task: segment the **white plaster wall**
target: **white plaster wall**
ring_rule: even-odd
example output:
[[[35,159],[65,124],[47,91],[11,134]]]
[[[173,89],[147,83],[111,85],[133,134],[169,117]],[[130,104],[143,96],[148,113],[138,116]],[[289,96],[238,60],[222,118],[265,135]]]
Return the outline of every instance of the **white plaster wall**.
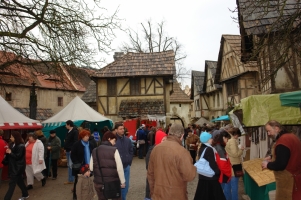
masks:
[[[47,109],[45,108],[52,109],[52,110],[54,114],[58,113],[60,111],[74,99],[74,97],[78,96],[81,98],[83,94],[83,92],[71,92],[67,91],[55,90],[36,88],[37,98],[37,107]],[[8,101],[8,103],[14,107],[27,108],[29,108],[30,92],[30,88],[26,87],[7,86],[3,87],[0,87],[0,94],[5,100],[6,92],[11,92],[12,94],[12,101]],[[58,106],[58,97],[63,97],[63,106]]]
[[[182,118],[182,119],[184,123],[185,127],[187,127],[187,126],[190,122],[190,110],[189,112],[190,107],[190,103],[170,103],[170,112],[172,116],[177,116],[181,118]],[[178,105],[181,104],[181,107]],[[173,111],[177,110],[176,111],[176,112]]]

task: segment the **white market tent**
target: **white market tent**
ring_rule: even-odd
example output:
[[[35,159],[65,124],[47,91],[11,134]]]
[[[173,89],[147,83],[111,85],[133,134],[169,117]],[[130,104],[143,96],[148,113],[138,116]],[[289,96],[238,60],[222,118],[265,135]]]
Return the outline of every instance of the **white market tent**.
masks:
[[[203,126],[204,123],[211,125],[212,125],[212,122],[211,122],[206,119],[202,117],[200,119],[194,123],[195,124],[202,126]]]
[[[80,126],[84,121],[89,122],[90,122],[90,129],[94,130],[92,129],[95,127],[102,127],[107,126],[112,129],[113,124],[112,120],[105,117],[93,109],[83,101],[80,97],[76,96],[66,107],[55,115],[48,119],[42,122],[42,123],[44,127],[43,129],[43,133],[47,136],[49,135],[50,130],[52,130],[56,129],[57,133],[61,128],[61,132],[62,131],[66,132],[65,125],[67,120],[72,120],[73,122],[76,126]]]
[[[13,129],[40,129],[42,128],[42,124],[37,120],[34,120],[27,117],[14,108],[6,101],[0,95],[0,129],[4,130]]]

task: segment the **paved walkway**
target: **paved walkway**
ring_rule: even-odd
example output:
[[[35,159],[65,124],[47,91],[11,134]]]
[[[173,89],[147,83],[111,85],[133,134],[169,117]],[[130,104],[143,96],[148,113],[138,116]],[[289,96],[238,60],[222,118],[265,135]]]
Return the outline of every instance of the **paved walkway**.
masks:
[[[40,182],[36,180],[33,186],[35,189],[29,190],[29,194],[30,198],[27,200],[72,200],[72,194],[71,190],[74,185],[66,185],[62,184],[67,180],[67,168],[63,168],[59,167],[58,170],[58,177],[55,181],[48,177],[45,187],[42,187]],[[130,187],[129,192],[127,198],[129,200],[144,200],[146,175],[145,160],[143,159],[139,159],[136,157],[134,157],[133,162],[131,169],[130,180]],[[198,178],[196,177],[192,182],[188,183],[188,190],[189,200],[193,199],[196,189]],[[0,190],[0,200],[4,199],[4,197],[8,188],[8,181],[3,181]],[[21,193],[20,189],[16,185],[16,188],[12,200],[16,200],[21,197]],[[241,180],[239,184],[239,188],[240,198],[243,193],[243,184]]]

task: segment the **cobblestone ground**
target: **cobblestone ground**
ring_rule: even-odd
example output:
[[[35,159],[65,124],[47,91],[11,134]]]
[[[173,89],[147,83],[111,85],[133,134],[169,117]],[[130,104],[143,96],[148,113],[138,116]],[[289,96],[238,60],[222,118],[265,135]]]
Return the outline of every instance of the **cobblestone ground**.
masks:
[[[74,185],[66,185],[62,184],[67,180],[67,168],[58,168],[58,178],[55,180],[51,180],[51,178],[48,178],[45,187],[41,187],[41,182],[35,181],[33,188],[35,189],[29,190],[29,200],[72,200],[72,194],[71,190]],[[129,200],[144,200],[145,188],[146,173],[145,164],[145,160],[134,157],[133,162],[131,169],[130,180],[130,187],[129,192],[127,198]],[[193,199],[197,184],[197,177],[193,181],[188,184],[189,200]],[[4,196],[8,188],[8,181],[3,181],[0,187],[0,199],[4,199]],[[16,188],[12,200],[16,200],[20,197],[21,193],[20,189],[16,185]],[[242,200],[241,196],[244,192],[242,179],[239,183],[239,199]]]

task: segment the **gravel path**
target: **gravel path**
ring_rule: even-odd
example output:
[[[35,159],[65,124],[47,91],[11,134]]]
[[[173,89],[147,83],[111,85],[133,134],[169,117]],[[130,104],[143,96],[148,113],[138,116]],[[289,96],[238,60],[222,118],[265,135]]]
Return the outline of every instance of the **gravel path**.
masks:
[[[62,184],[67,180],[67,168],[58,168],[58,176],[57,180],[51,180],[51,178],[47,179],[47,182],[44,188],[41,186],[41,182],[35,180],[34,189],[29,191],[30,196],[29,200],[72,200],[72,194],[71,190],[74,185],[66,185]],[[130,185],[129,192],[127,198],[129,200],[144,200],[145,189],[146,173],[145,164],[145,160],[134,157],[133,162],[131,169],[130,180]],[[193,181],[188,184],[188,188],[189,200],[193,199],[197,184],[197,176]],[[2,181],[0,188],[0,199],[4,199],[4,196],[8,188],[8,181]],[[21,193],[20,188],[16,187],[12,200],[16,200],[20,197]],[[243,183],[240,179],[239,188],[240,198],[243,193]]]

